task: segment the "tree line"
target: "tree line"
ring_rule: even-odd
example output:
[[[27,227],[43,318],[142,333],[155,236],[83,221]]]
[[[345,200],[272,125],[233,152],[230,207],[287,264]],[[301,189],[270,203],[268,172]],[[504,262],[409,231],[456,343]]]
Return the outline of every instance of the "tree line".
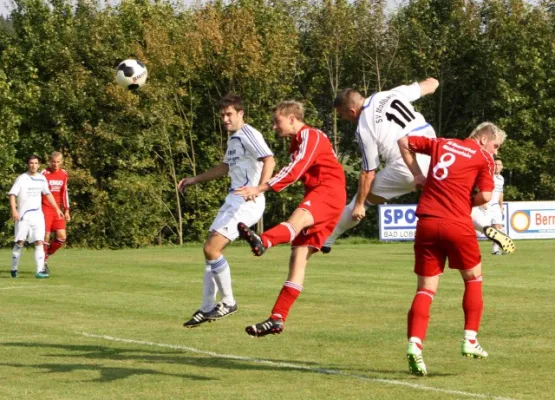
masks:
[[[349,195],[354,195],[360,160],[354,136],[355,126],[339,120],[332,107],[333,99],[340,89],[352,86],[366,95],[434,75],[441,83],[437,93],[414,103],[441,136],[464,137],[479,123],[489,119],[507,131],[509,137],[499,154],[505,164],[506,200],[545,200],[555,198],[555,182],[555,0],[531,3],[521,0],[413,0],[395,10],[388,11],[384,0],[255,0],[213,1],[184,8],[168,1],[127,0],[112,6],[97,0],[14,0],[14,11],[0,22],[0,161],[5,168],[0,185],[6,194],[17,175],[25,171],[25,158],[34,152],[46,160],[51,151],[62,151],[70,177],[69,185],[73,219],[68,228],[70,245],[98,248],[136,247],[153,244],[180,243],[202,239],[225,196],[229,182],[224,179],[198,185],[181,195],[176,189],[180,178],[199,173],[222,161],[228,135],[219,123],[217,102],[229,90],[244,96],[246,121],[262,131],[282,166],[287,162],[288,143],[277,139],[271,129],[271,107],[283,99],[302,100],[307,109],[307,122],[327,132],[347,170]],[[116,64],[129,57],[145,61],[150,75],[146,85],[137,92],[125,91],[113,82]],[[296,186],[281,194],[267,194],[266,226],[286,218],[301,198],[302,187]],[[0,243],[10,243],[13,233],[7,200],[0,203]],[[352,231],[355,235],[376,236],[376,213],[372,210],[367,221]],[[398,201],[415,201],[414,193]]]

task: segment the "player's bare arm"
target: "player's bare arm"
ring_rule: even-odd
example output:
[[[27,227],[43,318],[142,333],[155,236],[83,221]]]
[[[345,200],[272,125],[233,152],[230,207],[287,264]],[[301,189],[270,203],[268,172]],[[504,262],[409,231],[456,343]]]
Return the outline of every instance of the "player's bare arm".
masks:
[[[433,94],[438,87],[439,85],[439,81],[432,77],[430,77],[420,82],[419,81],[419,85],[421,90],[421,97],[425,96],[429,94]]]
[[[269,181],[272,176],[276,164],[273,156],[269,156],[261,159],[263,166],[259,183],[259,186]],[[255,201],[256,197],[261,194],[253,195],[244,197],[245,201]]]
[[[243,196],[245,199],[250,198],[254,198],[263,193],[267,191],[271,188],[269,184],[268,183],[264,183],[254,187],[248,187],[244,186],[237,189],[233,192],[237,195]]]
[[[11,218],[16,221],[20,221],[20,217],[17,211],[16,198],[16,196],[14,195],[9,195],[9,199],[11,212]]]
[[[227,174],[229,170],[229,165],[223,162],[218,165],[194,177],[190,177],[184,178],[180,181],[178,186],[178,190],[182,192],[187,186],[193,185],[201,182],[210,180],[218,178]]]
[[[491,200],[492,196],[492,192],[478,192],[473,198],[473,202],[472,206],[474,207],[476,206],[480,206],[487,203]]]
[[[408,136],[404,136],[398,140],[398,143],[402,157],[405,163],[413,175],[414,179],[415,187],[418,189],[422,189],[426,181],[426,178],[423,174],[420,167],[417,162],[416,155],[409,147],[409,141]]]
[[[374,169],[369,171],[360,171],[359,177],[358,190],[354,207],[351,215],[353,220],[362,220],[365,216],[365,202],[370,193],[370,191],[376,172]]]
[[[46,197],[51,206],[55,208],[58,218],[64,218],[64,214],[58,206],[54,197],[52,194],[47,194]]]

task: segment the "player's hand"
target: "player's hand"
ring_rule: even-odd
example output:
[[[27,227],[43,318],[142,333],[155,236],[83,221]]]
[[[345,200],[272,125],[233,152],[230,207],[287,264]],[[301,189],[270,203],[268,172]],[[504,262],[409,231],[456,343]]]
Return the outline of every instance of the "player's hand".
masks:
[[[64,218],[64,214],[58,207],[57,211],[57,215],[59,219],[63,219]]]
[[[352,212],[352,220],[354,221],[358,221],[362,220],[365,216],[365,209],[364,205],[355,205],[355,206]]]
[[[245,201],[255,201],[256,197],[261,193],[261,190],[257,187],[248,187],[244,186],[235,190],[234,194],[239,195],[243,197]]]
[[[69,210],[65,210],[64,216],[66,221],[66,222],[70,222],[71,220],[71,219],[70,215]]]
[[[421,175],[416,175],[414,178],[414,182],[415,188],[421,190],[423,189],[426,182],[426,178],[424,175],[420,174]]]
[[[194,177],[187,177],[189,178],[184,178],[179,182],[178,186],[178,190],[181,192],[183,192],[187,186],[188,186],[192,185],[196,183],[196,181]]]
[[[17,211],[11,213],[11,218],[15,221],[19,221],[20,219],[20,217]]]

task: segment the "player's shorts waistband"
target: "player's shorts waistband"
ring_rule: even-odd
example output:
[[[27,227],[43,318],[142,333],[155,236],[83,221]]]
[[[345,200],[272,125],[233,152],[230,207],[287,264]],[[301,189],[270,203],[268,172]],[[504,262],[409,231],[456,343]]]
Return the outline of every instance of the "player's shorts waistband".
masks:
[[[418,127],[409,132],[410,133],[418,131],[426,128],[432,126],[428,123],[425,124],[425,125]]]

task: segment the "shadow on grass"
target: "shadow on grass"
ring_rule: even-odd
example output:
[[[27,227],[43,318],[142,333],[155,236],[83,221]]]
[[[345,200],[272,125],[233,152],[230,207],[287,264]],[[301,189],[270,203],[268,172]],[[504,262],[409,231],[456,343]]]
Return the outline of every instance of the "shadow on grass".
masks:
[[[14,342],[1,344],[7,347],[14,347],[56,349],[64,350],[75,354],[41,354],[45,357],[68,358],[82,358],[94,360],[125,361],[131,361],[158,364],[186,365],[199,368],[230,369],[248,371],[287,371],[316,373],[334,375],[357,376],[361,378],[375,379],[371,376],[362,376],[360,371],[347,372],[343,366],[330,366],[326,367],[320,366],[313,362],[309,362],[290,360],[260,359],[229,355],[216,356],[200,353],[195,357],[185,356],[187,350],[165,351],[138,350],[87,345],[73,345],[38,343],[21,343]],[[148,373],[159,374],[153,370],[109,368],[93,365],[89,368],[101,370],[102,377],[98,381],[108,381],[125,378],[131,374],[144,374]],[[363,373],[395,375],[400,378],[406,376],[403,372],[398,370],[392,371],[373,369],[365,369]],[[66,372],[65,368],[72,369],[88,369],[88,365],[72,364],[59,364],[57,372]],[[21,367],[54,368],[58,364],[41,364],[39,365],[21,365]],[[119,369],[119,377],[108,379],[102,376],[112,376],[116,374]],[[390,377],[380,377],[380,379],[393,379]],[[195,376],[186,376],[194,380]],[[108,375],[106,371],[113,373]]]
[[[6,269],[4,270],[0,270],[0,279],[7,279],[14,280],[14,282],[23,277],[30,276],[34,278],[35,272],[36,271],[26,271],[18,270],[18,278],[15,279],[10,276],[11,269]]]
[[[130,368],[126,368],[106,367],[101,365],[87,364],[50,364],[48,363],[38,364],[1,363],[0,366],[19,368],[30,368],[47,369],[46,373],[70,373],[76,371],[98,371],[100,374],[99,378],[90,380],[89,382],[110,382],[137,375],[157,375],[175,377],[183,379],[196,380],[205,380],[203,381],[216,380],[213,378],[209,378],[197,375],[185,374],[173,374],[160,372],[152,369]]]

